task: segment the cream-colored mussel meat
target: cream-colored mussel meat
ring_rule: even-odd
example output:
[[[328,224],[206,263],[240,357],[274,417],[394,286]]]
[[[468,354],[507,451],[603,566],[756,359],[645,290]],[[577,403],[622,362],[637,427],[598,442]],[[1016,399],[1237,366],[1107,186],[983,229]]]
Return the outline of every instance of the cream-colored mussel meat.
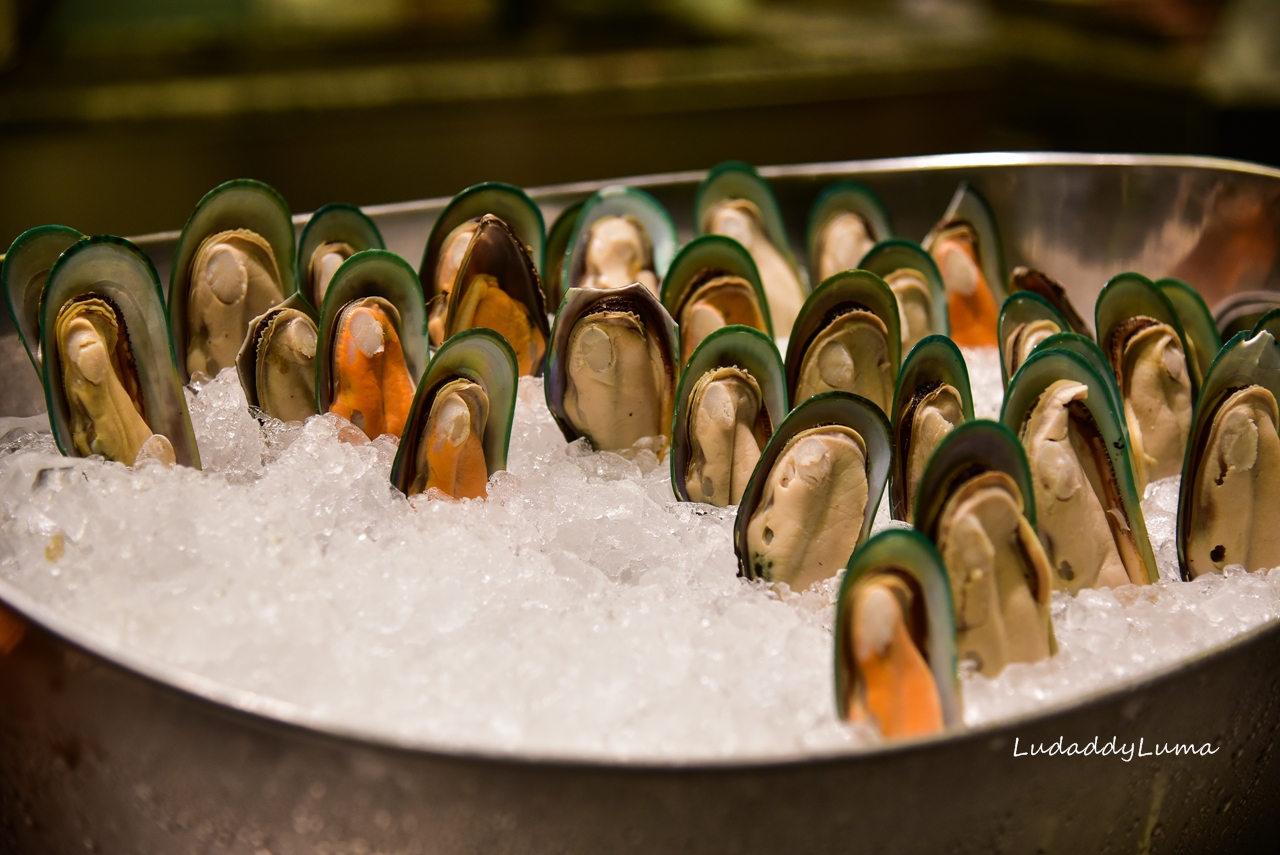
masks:
[[[1180,474],[1189,434],[1193,407],[1190,374],[1178,334],[1173,328],[1148,317],[1138,316],[1127,321],[1113,334],[1110,357],[1119,382],[1137,470],[1135,474],[1140,492],[1149,482]]]
[[[1002,354],[1007,376],[1011,378],[1039,344],[1049,337],[1062,331],[1055,322],[1044,319],[1035,319],[1017,326],[1010,332],[1002,346]]]
[[[766,233],[762,214],[754,203],[741,199],[727,199],[716,204],[705,215],[704,231],[727,236],[736,240],[746,248],[757,266],[765,292],[775,330],[779,336],[788,335],[804,301],[804,290],[793,269]]]
[[[861,260],[876,244],[867,220],[852,211],[841,211],[828,219],[817,238],[818,267],[819,283],[839,272],[858,268]]]
[[[904,268],[890,272],[884,279],[894,295],[899,312],[902,347],[903,353],[908,353],[919,341],[932,332],[933,296],[931,289],[922,274],[912,268]]]
[[[355,254],[355,249],[344,241],[326,241],[316,247],[308,261],[307,276],[310,303],[317,308],[321,306],[329,284],[337,270],[345,260]]]
[[[282,280],[272,246],[262,237],[251,230],[236,229],[207,236],[199,246],[192,261],[189,298],[187,304],[188,337],[186,363],[188,374],[214,376],[222,369],[233,365],[251,320],[284,300]]]
[[[445,238],[442,244],[432,286],[432,295],[428,300],[428,333],[432,346],[439,346],[446,338],[447,309],[449,296],[479,223],[478,218],[463,223],[453,229]]]
[[[904,418],[908,424],[907,441],[903,451],[906,455],[906,513],[908,522],[913,521],[915,504],[919,485],[931,455],[941,440],[965,419],[961,396],[957,389],[949,384],[940,382],[927,389],[921,389]]]
[[[890,358],[887,327],[878,315],[863,308],[849,308],[826,325],[806,348],[801,364],[794,401],[799,403],[815,395],[830,391],[844,391],[859,395],[875,403],[886,413],[891,407],[896,380]]]
[[[254,373],[259,408],[282,421],[302,421],[317,413],[315,389],[315,360],[317,345],[317,324],[299,310],[286,308],[274,312],[261,324],[255,347]]]
[[[760,387],[752,374],[735,367],[720,367],[707,372],[698,380],[690,397],[688,432],[690,456],[685,482],[690,499],[723,507],[739,503],[772,430]]]
[[[656,297],[660,297],[657,278],[653,268],[653,248],[645,227],[633,216],[605,216],[591,224],[585,257],[585,273],[581,287],[608,289],[639,282]]]
[[[729,325],[739,324],[766,331],[766,324],[754,290],[748,281],[738,276],[725,274],[716,276],[695,286],[693,292],[680,308],[678,319],[682,354],[691,355],[702,341],[716,330]]]

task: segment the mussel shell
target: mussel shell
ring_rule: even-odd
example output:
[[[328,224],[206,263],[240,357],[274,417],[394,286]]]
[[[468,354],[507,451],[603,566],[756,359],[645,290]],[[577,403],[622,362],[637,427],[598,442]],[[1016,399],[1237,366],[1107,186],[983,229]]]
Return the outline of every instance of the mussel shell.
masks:
[[[906,419],[907,412],[919,389],[944,383],[956,389],[960,396],[964,421],[971,421],[974,417],[970,380],[964,359],[958,348],[947,336],[931,335],[921,340],[909,353],[900,370],[892,410],[892,420],[895,454],[889,485],[892,517],[899,520],[908,519],[907,494],[907,466],[911,429],[911,425]]]
[[[335,330],[343,308],[353,301],[368,297],[380,297],[391,303],[398,311],[401,325],[398,333],[409,374],[415,381],[423,375],[428,359],[428,344],[425,327],[426,315],[422,287],[412,267],[398,255],[387,250],[371,249],[357,253],[345,261],[334,274],[326,293],[320,317],[316,362],[316,393],[319,412],[328,413],[332,400],[332,364]]]
[[[223,231],[245,228],[261,236],[271,246],[286,299],[298,290],[297,272],[294,265],[295,251],[295,234],[288,205],[279,193],[265,183],[249,179],[236,179],[224,183],[209,191],[200,201],[186,223],[175,247],[168,296],[168,315],[180,376],[184,382],[189,379],[186,360],[188,342],[187,317],[191,267],[195,256],[205,238]]]
[[[1118,327],[1131,318],[1145,315],[1171,327],[1176,333],[1189,366],[1192,361],[1185,333],[1179,315],[1165,293],[1150,280],[1138,273],[1128,272],[1117,275],[1109,280],[1100,293],[1095,308],[1095,325],[1099,347],[1110,360],[1113,336]],[[1197,400],[1199,384],[1196,370],[1190,370],[1192,401]]]
[[[470,220],[477,220],[487,215],[496,216],[508,225],[517,242],[526,252],[535,270],[542,270],[544,262],[545,226],[541,211],[521,188],[498,182],[485,182],[467,188],[455,195],[441,212],[431,230],[425,248],[419,275],[429,294],[434,294],[434,283],[444,241],[456,227]]]
[[[998,323],[997,338],[1000,351],[1000,361],[1003,384],[1007,387],[1009,382],[1009,362],[1007,350],[1009,338],[1019,326],[1035,321],[1048,321],[1054,324],[1059,332],[1072,330],[1069,321],[1046,299],[1031,291],[1015,291],[1005,300],[1001,308]]]
[[[893,229],[890,215],[880,199],[871,189],[858,182],[845,181],[837,183],[827,188],[818,196],[810,210],[806,231],[810,282],[821,281],[818,272],[818,261],[820,254],[819,240],[823,230],[832,218],[841,213],[849,212],[858,216],[868,225],[868,235],[876,245],[893,237]]]
[[[853,270],[836,274],[825,281],[809,295],[797,316],[788,345],[785,362],[787,386],[794,398],[800,385],[800,372],[805,355],[815,339],[834,320],[829,316],[843,307],[856,305],[873,313],[884,323],[887,331],[887,341],[892,377],[896,380],[901,365],[902,347],[897,301],[891,289],[880,277],[865,270]]]
[[[1195,359],[1187,359],[1194,366],[1197,376],[1197,384],[1202,383],[1213,360],[1222,347],[1223,340],[1201,295],[1187,283],[1172,277],[1156,281],[1155,285],[1171,303],[1181,322],[1187,343],[1193,346]]]
[[[749,282],[765,321],[765,333],[772,337],[773,331],[766,294],[756,264],[747,250],[737,240],[721,235],[701,235],[682,247],[670,265],[662,282],[661,301],[672,318],[678,318],[686,302],[698,286],[719,275],[735,276]],[[682,359],[687,360],[690,354],[681,354]]]
[[[1263,329],[1256,333],[1246,332],[1238,333],[1220,350],[1208,372],[1194,411],[1182,473],[1177,523],[1177,544],[1180,572],[1184,580],[1189,581],[1191,577],[1186,548],[1191,534],[1196,475],[1199,471],[1215,415],[1232,393],[1245,386],[1256,385],[1265,388],[1280,402],[1280,342],[1269,330]]]
[[[914,514],[915,528],[936,544],[942,512],[953,491],[975,476],[988,471],[999,471],[1009,476],[1020,491],[1023,504],[1023,515],[1032,527],[1036,527],[1036,512],[1030,472],[1023,447],[1017,437],[1002,423],[988,420],[972,420],[959,425],[940,442],[928,464],[919,486]]]
[[[308,220],[301,232],[296,260],[296,268],[302,283],[303,296],[315,308],[323,302],[310,292],[309,268],[314,251],[324,243],[337,242],[345,243],[356,252],[368,249],[385,249],[385,242],[376,224],[356,206],[342,203],[331,203],[316,210]]]
[[[927,627],[927,643],[920,652],[926,657],[937,687],[945,727],[952,728],[963,726],[963,721],[956,648],[956,635],[953,599],[949,575],[941,557],[932,543],[913,529],[890,529],[879,533],[862,544],[852,555],[841,583],[836,605],[834,673],[837,713],[842,720],[848,718],[847,697],[853,671],[848,655],[850,610],[849,597],[860,580],[875,573],[888,571],[908,575],[923,595],[923,612]]]
[[[444,384],[456,378],[464,378],[481,386],[489,400],[489,417],[482,440],[489,475],[506,468],[518,386],[518,372],[515,354],[502,335],[485,328],[476,328],[461,332],[449,339],[437,350],[419,384],[391,471],[391,483],[406,494],[415,476],[412,465],[437,393]]]
[[[542,335],[544,342],[550,340],[550,331],[541,282],[530,256],[520,244],[520,236],[504,221],[495,215],[484,215],[478,224],[459,269],[454,286],[450,292],[446,317],[446,337],[451,337],[462,331],[457,313],[474,278],[481,275],[493,276],[503,291],[527,310],[534,326]],[[534,364],[532,374],[537,377],[542,374],[546,354]]]
[[[715,205],[727,199],[743,199],[752,202],[761,213],[766,234],[769,240],[796,274],[802,288],[808,288],[807,279],[799,267],[791,250],[785,225],[775,194],[770,184],[750,165],[742,162],[732,161],[718,164],[697,187],[694,208],[695,229],[699,235],[706,233],[706,216]]]
[[[1123,409],[1118,409],[1115,404],[1114,380],[1085,358],[1073,352],[1049,348],[1037,348],[1015,374],[1008,385],[1001,414],[1001,422],[1015,435],[1019,435],[1023,425],[1045,390],[1056,381],[1065,379],[1082,384],[1088,388],[1088,397],[1083,401],[1106,444],[1107,453],[1124,508],[1127,523],[1148,583],[1159,581],[1158,569],[1147,531],[1133,469],[1129,437]]]
[[[319,320],[316,310],[299,291],[280,304],[251,321],[244,341],[237,355],[236,364],[238,376],[249,406],[266,410],[262,405],[258,389],[257,372],[259,349],[259,341],[267,324],[271,323],[282,310],[293,310],[301,313],[318,326]],[[267,413],[278,418],[275,413]]]
[[[1267,313],[1280,308],[1280,293],[1273,291],[1241,291],[1230,295],[1219,302],[1213,313],[1215,324],[1223,341],[1229,340],[1239,333],[1251,330]]]
[[[9,313],[21,340],[38,374],[41,370],[40,305],[49,272],[62,252],[84,236],[76,230],[62,225],[46,225],[30,229],[18,236],[11,245],[0,268],[0,279]]]
[[[66,303],[82,295],[95,294],[107,298],[121,314],[134,360],[147,427],[171,441],[177,463],[199,470],[200,459],[166,318],[160,280],[148,256],[129,241],[113,236],[84,237],[62,253],[50,272],[40,307],[40,332],[43,378],[50,421],[58,448],[66,456],[76,456],[71,436],[70,411],[63,384],[63,371],[55,331],[58,314]]]
[[[904,269],[914,270],[922,276],[928,285],[933,298],[931,334],[949,335],[950,331],[945,284],[934,260],[919,244],[905,239],[893,238],[879,243],[866,254],[859,264],[859,268],[868,271],[885,280],[896,271]]]
[[[1093,339],[1077,333],[1065,331],[1052,335],[1041,342],[1033,349],[1033,354],[1042,350],[1055,349],[1071,352],[1082,359],[1091,366],[1103,382],[1111,401],[1110,407],[1116,414],[1124,413],[1122,397],[1109,361]]]
[[[599,219],[610,216],[632,217],[644,227],[652,247],[654,273],[659,281],[664,278],[676,253],[678,242],[675,226],[668,212],[657,199],[642,190],[621,185],[611,185],[603,188],[584,202],[571,235],[561,273],[562,293],[579,286],[585,274],[586,256],[591,226]]]
[[[828,392],[814,396],[793,409],[774,433],[763,452],[742,498],[735,521],[734,542],[739,564],[739,575],[749,579],[758,578],[749,561],[747,528],[763,497],[770,471],[789,441],[798,434],[808,429],[828,425],[842,425],[851,428],[861,436],[866,446],[868,499],[857,543],[862,544],[866,539],[881,499],[891,466],[893,451],[889,422],[880,408],[865,398],[845,392]]]
[[[940,221],[921,244],[929,246],[933,237],[946,228],[960,222],[968,223],[976,233],[978,260],[995,302],[998,306],[1006,299],[1005,286],[1006,281],[1003,248],[996,219],[990,205],[980,191],[966,181],[961,181]]]
[[[691,393],[698,380],[709,371],[722,367],[737,367],[749,373],[759,384],[771,425],[776,429],[787,416],[789,402],[782,359],[771,338],[753,328],[740,325],[732,325],[713,331],[694,351],[682,373],[676,394],[676,406],[672,430],[671,477],[673,490],[680,501],[690,501],[685,481],[691,451],[687,440]]]
[[[1067,295],[1064,287],[1059,283],[1040,271],[1023,266],[1019,266],[1010,273],[1010,296],[1020,292],[1034,293],[1045,300],[1070,324],[1062,329],[1087,336],[1092,334],[1086,322],[1078,313]]]
[[[657,340],[668,363],[668,374],[673,392],[679,377],[678,356],[679,340],[676,324],[656,297],[640,283],[615,289],[573,289],[566,293],[551,330],[544,383],[544,392],[547,406],[566,439],[571,442],[582,437],[569,419],[564,403],[568,380],[567,352],[570,336],[575,325],[587,315],[606,310],[633,312],[641,319],[645,327]]]
[[[547,234],[545,249],[545,260],[542,281],[546,310],[553,315],[557,312],[564,295],[562,286],[563,272],[566,268],[570,241],[576,232],[578,218],[585,203],[585,199],[572,204],[562,210],[553,223]]]

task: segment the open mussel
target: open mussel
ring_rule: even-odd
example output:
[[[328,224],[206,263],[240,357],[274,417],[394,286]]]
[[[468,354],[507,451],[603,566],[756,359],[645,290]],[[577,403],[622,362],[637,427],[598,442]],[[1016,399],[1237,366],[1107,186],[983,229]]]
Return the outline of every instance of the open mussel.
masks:
[[[1040,661],[1057,651],[1050,614],[1051,570],[1035,530],[1036,510],[1030,475],[1022,446],[1009,430],[996,421],[976,420],[959,425],[942,440],[926,468],[917,497],[914,526],[934,543],[947,568],[953,594],[958,656],[986,676],[997,676],[1008,663]]]
[[[1240,565],[1249,571],[1280,566],[1280,436],[1276,435],[1280,420],[1280,344],[1266,329],[1253,333],[1240,333],[1222,348],[1206,376],[1197,407],[1182,475],[1177,528],[1177,542],[1182,576],[1187,580],[1212,572],[1222,573],[1228,565]]]
[[[41,368],[40,319],[40,304],[50,270],[63,251],[84,236],[77,230],[61,225],[46,225],[30,229],[18,236],[11,245],[0,268],[0,280],[10,316],[32,363],[39,374]]]
[[[168,314],[181,378],[185,381],[197,374],[213,377],[222,369],[233,365],[251,321],[298,291],[294,261],[294,232],[289,209],[283,198],[265,183],[241,178],[217,186],[203,197],[186,223],[175,249],[168,296]]]
[[[739,503],[765,445],[787,413],[788,404],[782,360],[771,338],[755,329],[741,326],[730,326],[715,331],[703,340],[687,363],[678,386],[672,439],[671,476],[673,489],[680,500],[702,502],[722,507]]]
[[[670,266],[663,282],[661,301],[680,329],[680,353],[685,362],[711,332],[729,325],[747,325],[772,337],[772,324],[764,289],[754,261],[741,243],[720,235],[703,235],[684,245]]]
[[[741,576],[786,583],[798,592],[834,575],[846,565],[855,548],[867,537],[887,479],[893,453],[889,425],[881,409],[868,400],[843,392],[828,392],[808,399],[789,414],[772,436],[740,501],[735,524],[734,540]]]
[[[566,294],[553,327],[544,388],[548,407],[569,442],[585,436],[596,450],[627,450],[640,440],[654,436],[670,442],[676,384],[679,373],[677,357],[678,342],[675,324],[660,302],[642,285],[636,283],[616,289],[574,289]]]
[[[841,583],[835,621],[835,693],[838,713],[843,720],[874,723],[885,738],[903,738],[927,735],[963,725],[957,665],[955,624],[950,583],[941,557],[928,539],[911,529],[895,529],[876,534],[853,553]]]
[[[898,303],[903,351],[908,351],[927,335],[949,335],[946,292],[941,276],[931,256],[914,242],[898,239],[890,239],[874,246],[856,267],[876,274],[888,284]]]
[[[967,367],[956,345],[946,336],[934,335],[926,338],[914,347],[903,363],[894,397],[891,421],[896,452],[890,479],[891,516],[912,523],[918,486],[930,457],[942,439],[958,425],[974,418],[971,390]]]
[[[754,260],[762,281],[776,334],[787,338],[808,290],[789,247],[785,226],[772,188],[753,168],[744,163],[728,162],[716,166],[699,186],[695,201],[695,222],[700,234],[720,234],[735,239],[746,248]]]
[[[1018,266],[1010,274],[1010,294],[1021,292],[1030,292],[1047,301],[1067,323],[1070,331],[1087,336],[1092,335],[1087,323],[1076,310],[1062,285],[1041,271],[1024,266]]]
[[[130,466],[148,459],[200,468],[200,459],[174,357],[159,279],[147,255],[128,241],[108,235],[82,239],[63,252],[49,274],[40,305],[40,330],[43,380],[49,417],[56,443],[64,455],[84,457],[95,454]]]
[[[1122,400],[1136,468],[1135,476],[1139,493],[1151,482],[1181,472],[1198,384],[1188,364],[1186,340],[1177,313],[1165,295],[1149,280],[1137,273],[1124,273],[1112,278],[1100,293],[1094,312],[1098,343],[1110,363]]]
[[[452,305],[451,293],[459,279],[463,264],[478,233],[482,218],[492,216],[501,221],[517,247],[522,250],[539,291],[539,307],[545,306],[536,272],[542,268],[544,259],[545,225],[540,209],[520,188],[497,182],[487,182],[467,188],[456,195],[442,211],[432,228],[425,247],[419,276],[428,300],[429,331],[432,345],[437,346],[453,334],[472,325],[451,325],[447,317]],[[508,339],[519,357],[520,347]]]
[[[659,284],[675,256],[677,245],[676,229],[666,209],[655,199],[644,191],[619,185],[604,187],[585,202],[577,219],[562,272],[562,293],[576,287],[597,288],[614,288],[639,282],[656,296],[660,296]]]
[[[840,182],[824,190],[813,204],[808,223],[807,236],[810,282],[822,282],[839,272],[861,267],[860,262],[875,245],[892,237],[893,233],[889,215],[878,196],[866,186],[856,182]]]
[[[564,293],[563,284],[563,276],[569,245],[576,232],[578,219],[586,200],[571,204],[563,209],[554,221],[547,233],[545,245],[545,260],[543,273],[541,277],[546,311],[553,315],[558,311]]]
[[[296,264],[300,280],[299,291],[311,306],[317,308],[323,305],[324,294],[337,268],[348,258],[357,252],[369,249],[385,249],[385,244],[377,225],[358,208],[349,204],[333,203],[317,209],[306,223],[300,235]]]
[[[853,393],[869,399],[887,414],[891,408],[902,352],[897,302],[893,293],[882,279],[864,270],[842,272],[825,281],[809,296],[797,317],[786,353],[787,383],[794,407],[815,394],[836,390]]]
[[[426,366],[428,348],[425,330],[425,305],[417,275],[405,261],[390,251],[373,249],[355,254],[339,267],[328,286],[321,314],[316,366],[316,393],[319,412],[333,412],[351,421],[371,439],[383,434],[402,435],[413,401],[417,381]]]
[[[935,259],[946,286],[952,338],[961,346],[996,345],[998,310],[1004,299],[1004,270],[1003,253],[994,216],[984,197],[966,181],[961,183],[942,218],[922,241],[922,245]]]
[[[251,321],[245,340],[237,356],[237,371],[248,404],[281,421],[302,421],[318,412],[315,388],[316,374],[315,364],[318,336],[318,319],[314,307],[299,293]]]
[[[465,331],[447,340],[436,353],[422,378],[392,467],[391,480],[397,489],[409,496],[434,490],[456,499],[486,497],[488,480],[494,472],[505,469],[516,400],[518,372],[515,356],[505,339],[492,330],[479,328]]]
[[[1116,409],[1106,376],[1079,355],[1065,350],[1041,349],[1030,356],[1009,382],[1001,421],[1019,436],[1025,450],[1034,489],[1038,532],[1053,575],[1054,586],[1075,593],[1087,588],[1153,583],[1159,579],[1132,470],[1123,412]]]
[[[1201,384],[1223,343],[1222,337],[1207,306],[1199,293],[1185,282],[1170,277],[1155,282],[1156,286],[1172,305],[1182,325],[1190,364],[1195,373],[1196,386]]]
[[[1018,291],[1008,297],[1001,308],[998,325],[998,338],[1000,347],[1002,380],[1005,386],[1020,366],[1043,340],[1057,333],[1070,330],[1070,324],[1049,301],[1030,291]]]

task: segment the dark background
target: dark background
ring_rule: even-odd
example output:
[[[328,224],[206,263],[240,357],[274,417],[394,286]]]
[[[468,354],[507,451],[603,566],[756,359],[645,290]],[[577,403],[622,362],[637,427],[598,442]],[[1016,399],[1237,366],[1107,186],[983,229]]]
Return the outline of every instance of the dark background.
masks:
[[[734,0],[66,0],[0,0],[0,249],[26,228],[54,221],[91,233],[135,234],[180,227],[202,194],[229,177],[256,177],[277,186],[297,213],[334,201],[371,204],[450,194],[476,181],[495,178],[526,186],[710,166],[729,157],[764,164],[996,149],[1215,154],[1280,165],[1280,2],[1269,0]]]

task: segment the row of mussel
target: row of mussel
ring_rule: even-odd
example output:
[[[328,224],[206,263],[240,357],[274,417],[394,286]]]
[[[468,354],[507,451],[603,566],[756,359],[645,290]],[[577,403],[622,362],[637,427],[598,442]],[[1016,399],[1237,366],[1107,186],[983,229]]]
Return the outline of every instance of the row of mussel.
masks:
[[[45,384],[51,423],[63,453],[200,465],[181,384],[235,365],[250,405],[283,421],[336,412],[368,435],[401,437],[391,479],[402,492],[484,497],[490,474],[505,467],[518,375],[543,375],[547,406],[567,438],[622,453],[639,445],[668,454],[673,489],[680,500],[738,507],[734,537],[742,575],[805,588],[848,567],[838,599],[835,683],[842,716],[873,720],[887,736],[921,734],[959,723],[957,661],[988,675],[1053,654],[1050,591],[1154,582],[1158,575],[1139,500],[1146,483],[1183,472],[1178,539],[1183,575],[1280,564],[1280,536],[1253,522],[1280,506],[1280,438],[1276,437],[1280,318],[1269,314],[1225,345],[1199,296],[1183,283],[1122,273],[1105,286],[1095,308],[1096,340],[1057,282],[1022,267],[1006,278],[995,219],[979,192],[962,183],[945,214],[920,244],[894,237],[886,209],[867,187],[842,182],[820,195],[808,220],[808,272],[796,265],[770,185],[748,166],[728,163],[712,170],[695,197],[698,237],[679,248],[673,221],[658,201],[638,188],[608,187],[564,211],[547,232],[539,208],[520,189],[490,182],[464,190],[443,209],[429,236],[419,271],[385,248],[376,225],[354,207],[333,204],[315,212],[295,245],[288,207],[269,186],[241,179],[215,188],[198,204],[175,249],[167,306],[149,258],[126,241],[47,225],[15,240],[0,273],[15,323]],[[975,420],[967,369],[957,345],[998,347],[1007,390],[1000,422]],[[913,525],[867,537],[886,485],[893,517]]]

